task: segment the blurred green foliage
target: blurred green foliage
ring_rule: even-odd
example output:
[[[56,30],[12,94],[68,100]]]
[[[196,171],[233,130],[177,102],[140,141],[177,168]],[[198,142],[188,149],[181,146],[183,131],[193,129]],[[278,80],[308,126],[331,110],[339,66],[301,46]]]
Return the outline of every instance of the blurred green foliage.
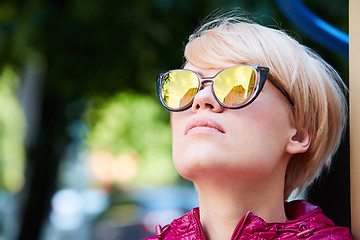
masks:
[[[139,155],[139,168],[135,178],[125,184],[128,185],[145,186],[157,184],[174,184],[177,178],[177,174],[171,160],[171,138],[170,127],[168,123],[164,121],[164,112],[159,109],[158,103],[153,98],[137,94],[124,93],[120,93],[108,99],[95,98],[90,101],[89,109],[85,115],[91,129],[87,141],[90,151],[102,150],[106,150],[110,152],[115,156],[126,153]]]
[[[24,180],[25,158],[25,154],[23,144],[24,144],[25,128],[24,118],[22,110],[16,95],[16,90],[19,83],[19,77],[11,68],[7,67],[0,72],[0,101],[1,105],[0,124],[0,190],[6,190],[14,193],[20,190],[23,185]]]

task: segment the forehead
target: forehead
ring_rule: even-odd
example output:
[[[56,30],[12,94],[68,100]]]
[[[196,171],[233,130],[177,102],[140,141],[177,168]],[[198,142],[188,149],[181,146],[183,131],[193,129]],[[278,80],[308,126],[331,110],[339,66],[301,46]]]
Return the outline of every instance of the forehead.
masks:
[[[184,67],[184,69],[189,69],[196,72],[203,77],[212,77],[216,75],[217,73],[225,68],[227,68],[236,65],[235,63],[229,62],[219,62],[218,64],[214,64],[214,66],[204,67],[199,67],[189,62],[187,62]]]

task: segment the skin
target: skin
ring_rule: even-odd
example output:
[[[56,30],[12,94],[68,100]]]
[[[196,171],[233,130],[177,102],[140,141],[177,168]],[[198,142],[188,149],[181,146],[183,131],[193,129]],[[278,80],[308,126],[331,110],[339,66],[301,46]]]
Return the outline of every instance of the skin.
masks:
[[[293,154],[304,152],[309,148],[310,138],[308,134],[299,134],[291,119],[291,108],[288,102],[278,89],[273,86],[270,81],[266,81],[264,88],[256,100],[246,107],[239,109],[228,109],[223,107],[217,102],[212,93],[209,84],[197,93],[191,108],[185,111],[172,113],[171,120],[173,139],[173,160],[176,168],[181,175],[195,183],[198,191],[201,223],[208,240],[221,239],[230,239],[233,232],[240,219],[250,210],[269,222],[285,222],[286,218],[283,202],[285,170]],[[203,69],[189,63],[184,67],[193,70],[205,77],[211,77],[224,68],[236,65],[232,63],[218,62],[219,68]]]

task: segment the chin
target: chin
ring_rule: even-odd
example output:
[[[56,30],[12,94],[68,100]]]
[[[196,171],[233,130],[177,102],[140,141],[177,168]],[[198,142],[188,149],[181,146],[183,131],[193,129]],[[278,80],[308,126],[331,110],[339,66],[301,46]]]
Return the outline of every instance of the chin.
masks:
[[[215,155],[208,152],[201,154],[203,153],[197,151],[196,156],[180,157],[176,158],[176,157],[173,158],[175,167],[181,176],[189,180],[193,181],[198,178],[204,176],[213,176],[220,172],[227,171],[224,168],[224,162],[218,158],[214,158]]]
[[[224,158],[220,159],[218,158],[214,158],[214,155],[205,157],[199,157],[198,153],[196,158],[186,158],[185,162],[183,157],[178,159],[174,158],[174,163],[175,167],[181,176],[191,181],[195,182],[200,179],[208,179],[219,180],[221,179],[225,181],[229,180],[234,181],[258,182],[269,178],[276,166],[268,166],[256,163],[251,161],[236,162],[228,162],[231,157]]]

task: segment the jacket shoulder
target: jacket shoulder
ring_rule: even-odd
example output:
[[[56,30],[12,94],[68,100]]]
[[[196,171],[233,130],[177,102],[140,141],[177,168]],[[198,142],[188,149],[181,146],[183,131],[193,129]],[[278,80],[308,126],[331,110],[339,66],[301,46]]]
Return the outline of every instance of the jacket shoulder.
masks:
[[[353,240],[353,238],[350,233],[348,228],[344,227],[332,227],[330,228],[326,228],[316,232],[310,237],[308,238],[311,240],[323,239],[332,240]]]
[[[329,240],[352,240],[353,238],[350,233],[348,228],[346,227],[335,226],[334,222],[327,217],[323,214],[320,208],[305,201],[301,200],[297,200],[292,202],[286,203],[288,217],[289,216],[293,217],[294,221],[288,226],[298,226],[300,232],[296,234],[296,236],[312,240],[322,239]]]
[[[322,212],[320,208],[305,201],[294,202],[299,206],[297,210],[304,213],[302,221],[303,226],[307,226],[308,230],[312,232],[311,233],[308,239],[314,240],[318,239],[337,240],[352,240],[353,238],[350,233],[348,228],[346,227],[335,226],[334,222],[327,217]]]

